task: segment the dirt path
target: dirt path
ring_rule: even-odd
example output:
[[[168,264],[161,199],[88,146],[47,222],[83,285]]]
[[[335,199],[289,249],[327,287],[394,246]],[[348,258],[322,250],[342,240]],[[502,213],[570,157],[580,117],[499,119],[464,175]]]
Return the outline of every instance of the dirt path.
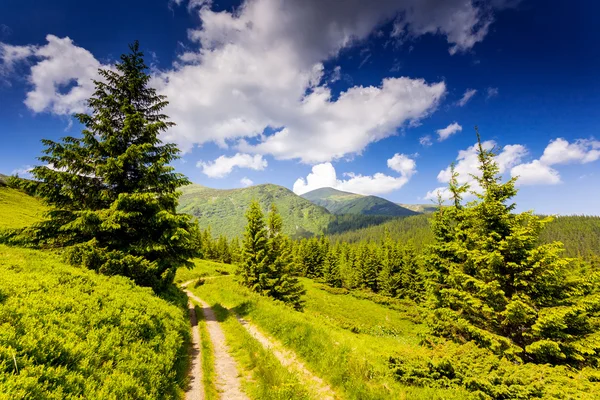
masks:
[[[276,358],[280,361],[283,366],[294,370],[303,376],[309,387],[319,400],[334,400],[338,398],[334,395],[334,391],[322,379],[311,373],[293,351],[287,349],[278,341],[263,334],[255,325],[236,315],[238,320],[252,336],[266,348],[270,350]]]
[[[213,310],[208,304],[187,290],[185,291],[189,298],[200,304],[203,309],[204,316],[211,341],[213,345],[215,362],[216,384],[217,389],[221,395],[221,399],[232,400],[248,400],[248,398],[242,391],[237,366],[235,361],[230,354],[226,342],[223,332],[217,321]],[[183,283],[184,287],[194,281]]]
[[[190,351],[191,362],[190,365],[190,382],[185,394],[185,400],[205,400],[205,394],[203,384],[202,357],[200,338],[200,333],[198,328],[197,317],[194,305],[190,300],[188,303],[189,316],[192,329],[192,345]]]

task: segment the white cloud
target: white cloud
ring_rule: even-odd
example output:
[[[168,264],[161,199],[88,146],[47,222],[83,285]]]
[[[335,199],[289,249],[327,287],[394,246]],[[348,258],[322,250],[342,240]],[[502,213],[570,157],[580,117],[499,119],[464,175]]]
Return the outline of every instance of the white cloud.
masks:
[[[490,87],[488,88],[487,89],[487,93],[486,98],[489,99],[498,96],[499,92],[499,90],[498,88]]]
[[[470,100],[477,92],[477,90],[475,89],[467,89],[460,100],[457,103],[458,106],[462,107],[466,105]]]
[[[574,163],[583,164],[589,163],[600,159],[600,141],[588,139],[578,139],[571,143],[562,138],[558,138],[549,142],[540,159],[534,160],[529,163],[516,166],[512,169],[511,174],[519,177],[517,184],[522,185],[555,184],[561,183],[561,178],[559,172],[554,168],[552,168],[553,165]]]
[[[425,147],[428,147],[432,145],[432,139],[430,135],[427,135],[420,138],[419,141],[420,144]]]
[[[69,37],[59,38],[53,35],[46,35],[47,44],[42,46],[12,46],[0,43],[0,50],[3,68],[12,69],[15,63],[31,58],[38,60],[31,68],[29,81],[33,88],[26,96],[25,104],[35,112],[49,112],[59,115],[68,115],[86,110],[86,101],[92,94],[94,90],[93,79],[99,79],[98,68],[112,68],[98,62],[90,52],[80,47],[76,46]]]
[[[436,132],[438,135],[438,141],[443,141],[445,140],[452,135],[458,132],[462,131],[462,126],[460,125],[456,122],[455,122],[442,129],[437,130]]]
[[[377,173],[371,176],[366,176],[353,173],[343,174],[349,179],[338,179],[335,168],[330,162],[314,165],[312,170],[305,179],[301,178],[297,179],[293,186],[293,191],[300,195],[319,188],[326,187],[331,187],[339,190],[366,195],[375,195],[388,193],[399,189],[407,183],[416,172],[416,163],[406,155],[402,154],[395,154],[392,158],[387,160],[388,167],[401,174],[397,177],[391,176],[381,173]]]
[[[459,151],[455,166],[455,170],[459,175],[457,179],[459,184],[466,184],[470,185],[470,189],[477,192],[481,190],[473,175],[479,176],[478,145],[475,144],[464,150]],[[528,153],[527,149],[521,145],[517,144],[504,146],[499,152],[496,160],[499,168],[499,172],[503,173],[521,162],[521,161]],[[450,194],[446,187],[440,187],[426,193],[425,198],[431,200],[436,200],[438,192],[441,193],[444,200],[449,199]],[[448,183],[451,178],[451,168],[448,167],[438,173],[437,180],[442,183]],[[496,147],[496,142],[491,140],[482,142],[482,147],[487,150],[492,149]]]
[[[231,173],[234,168],[246,168],[256,170],[264,170],[268,165],[267,161],[260,155],[253,155],[238,153],[231,157],[223,155],[211,162],[205,162],[201,161],[197,162],[196,166],[202,168],[202,172],[206,175],[212,178],[221,178]]]
[[[396,153],[392,158],[387,160],[387,166],[391,169],[399,173],[403,176],[410,178],[416,171],[416,162],[404,154]]]
[[[595,161],[600,158],[600,141],[585,139],[579,139],[571,143],[562,138],[557,138],[549,143],[545,149],[540,161],[545,164],[549,165],[575,163],[587,163]]]
[[[539,160],[535,160],[529,163],[526,163],[515,166],[511,171],[511,176],[518,176],[517,184],[521,185],[557,184],[562,182],[558,171],[548,165],[543,163]]]
[[[205,0],[189,0],[187,7],[199,16],[199,28],[188,31],[191,44],[171,68],[155,73],[151,84],[168,97],[170,104],[165,111],[177,125],[168,131],[163,139],[177,143],[182,150],[189,151],[194,145],[214,142],[224,147],[235,145],[242,151],[273,155],[281,159],[299,159],[307,163],[319,163],[358,153],[371,143],[396,134],[398,129],[416,123],[433,112],[446,92],[446,83],[407,78],[384,78],[379,86],[351,86],[336,99],[330,92],[328,76],[336,80],[339,70],[325,71],[324,62],[332,59],[343,49],[354,45],[378,31],[381,24],[395,19],[395,37],[411,38],[426,34],[438,34],[446,37],[452,53],[467,50],[483,39],[492,20],[493,10],[501,7],[507,0],[496,0],[487,4],[465,0],[383,0],[375,2],[347,0],[340,9],[338,0],[306,0],[301,2],[272,0],[247,0],[233,11],[214,12],[210,9],[212,2]],[[30,79],[34,89],[27,94],[26,104],[35,112],[46,111],[62,115],[85,110],[84,100],[92,93],[91,77],[95,79],[97,67],[104,67],[88,51],[74,45],[69,38],[62,39],[49,35],[47,45],[37,48],[34,55],[39,61],[32,67]],[[172,0],[181,5],[185,0]]]
[[[555,165],[573,163],[586,164],[600,159],[600,141],[589,139],[578,139],[570,143],[566,139],[559,138],[550,141],[541,158],[525,163],[520,163],[528,153],[527,149],[523,146],[518,144],[504,146],[497,156],[496,160],[498,164],[500,174],[509,171],[512,177],[518,177],[516,184],[520,186],[529,185],[550,185],[562,183],[559,171],[552,167]],[[472,175],[479,175],[479,163],[477,157],[477,144],[459,152],[455,169],[459,174],[458,183],[463,184],[467,183],[471,186],[471,190],[480,191],[481,189]],[[446,201],[450,195],[447,187],[439,187],[426,193],[425,199],[436,199],[439,192]],[[440,171],[437,178],[439,182],[448,183],[451,177],[451,170],[450,167]],[[493,149],[497,144],[493,141],[486,141],[481,144],[486,150]]]
[[[502,9],[510,2],[503,0],[488,2],[475,2],[468,0],[433,0],[427,1],[413,0],[404,2],[406,7],[397,19],[394,29],[394,35],[401,38],[407,37],[414,37],[426,34],[436,34],[440,33],[446,36],[448,43],[452,45],[449,50],[450,54],[467,51],[477,43],[482,41],[487,34],[490,26],[493,21],[493,8]]]
[[[253,185],[254,182],[250,179],[246,177],[243,177],[240,181],[240,184],[241,182],[242,186],[247,187]]]

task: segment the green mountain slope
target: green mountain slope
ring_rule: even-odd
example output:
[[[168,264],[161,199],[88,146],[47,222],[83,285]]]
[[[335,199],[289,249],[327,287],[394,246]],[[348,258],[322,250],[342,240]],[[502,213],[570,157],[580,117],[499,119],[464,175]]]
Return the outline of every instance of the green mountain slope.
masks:
[[[418,212],[409,209],[398,205],[385,199],[375,196],[368,196],[352,193],[342,191],[331,188],[320,188],[304,194],[300,196],[318,205],[324,207],[333,214],[381,215],[390,216],[408,216],[417,214]]]
[[[5,186],[6,186],[7,181],[8,177],[8,176],[1,174],[0,175],[0,187]]]
[[[255,198],[261,205],[263,210],[267,210],[271,203],[275,203],[284,221],[284,232],[293,237],[309,236],[325,232],[328,225],[333,218],[326,209],[313,204],[309,201],[298,196],[288,189],[277,185],[267,184],[253,186],[246,188],[225,190],[208,188],[200,185],[194,184],[182,188],[183,195],[180,197],[178,211],[188,213],[195,216],[198,220],[201,228],[210,226],[214,235],[222,234],[229,237],[237,236],[243,233],[246,222],[245,213],[250,202]]]
[[[413,204],[395,203],[398,205],[418,213],[432,213],[436,211],[438,207],[437,205],[432,203],[428,204]]]

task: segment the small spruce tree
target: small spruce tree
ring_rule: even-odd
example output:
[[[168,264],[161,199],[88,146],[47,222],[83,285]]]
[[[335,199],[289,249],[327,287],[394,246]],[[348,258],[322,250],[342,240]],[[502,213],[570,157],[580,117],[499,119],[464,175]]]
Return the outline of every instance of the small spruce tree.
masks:
[[[178,188],[190,183],[183,175],[176,173],[169,164],[179,157],[176,145],[162,143],[158,135],[174,124],[161,112],[169,102],[148,85],[150,79],[137,41],[130,46],[130,52],[122,55],[114,69],[98,70],[102,79],[95,82],[95,92],[88,102],[90,113],[77,114],[76,118],[85,126],[81,137],[65,137],[59,142],[43,140],[45,155],[39,158],[45,165],[35,167],[32,172],[37,181],[23,185],[35,185],[35,191],[51,208],[45,220],[37,225],[28,233],[33,241],[42,246],[51,247],[68,247],[67,258],[71,263],[78,264],[108,275],[123,275],[131,278],[138,284],[160,289],[171,283],[178,267],[190,264],[189,259],[197,254],[197,226],[188,215],[177,213]]]

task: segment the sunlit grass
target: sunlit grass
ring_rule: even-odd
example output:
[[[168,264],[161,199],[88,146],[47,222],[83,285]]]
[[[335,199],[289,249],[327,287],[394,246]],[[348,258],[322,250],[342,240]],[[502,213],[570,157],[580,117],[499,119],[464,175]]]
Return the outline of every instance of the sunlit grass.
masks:
[[[0,229],[16,229],[25,227],[39,221],[47,208],[39,199],[28,195],[20,191],[6,187],[0,187]]]

